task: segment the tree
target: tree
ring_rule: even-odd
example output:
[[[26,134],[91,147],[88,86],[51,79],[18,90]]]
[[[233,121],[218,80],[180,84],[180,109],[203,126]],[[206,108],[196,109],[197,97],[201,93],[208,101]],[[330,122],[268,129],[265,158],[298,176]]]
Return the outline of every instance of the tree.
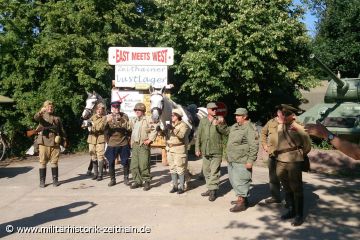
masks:
[[[0,77],[1,84],[0,93],[10,96],[16,101],[16,108],[0,110],[0,116],[6,119],[6,126],[13,136],[16,129],[34,126],[32,118],[44,100],[49,99],[55,101],[56,113],[62,117],[73,140],[77,140],[83,135],[79,129],[80,113],[84,106],[86,91],[96,91],[105,97],[109,97],[113,75],[113,69],[107,62],[107,49],[111,46],[146,46],[152,43],[149,33],[152,29],[150,16],[155,14],[156,9],[152,1],[142,0],[133,1],[127,0],[120,1],[110,0],[105,1],[95,0],[39,1],[13,0],[0,0],[0,64],[1,68]]]
[[[356,0],[308,0],[306,2],[317,16],[318,18],[317,29],[317,33],[313,42],[313,52],[321,58],[323,62],[327,64],[329,68],[335,71],[340,71],[342,76],[347,77],[357,77],[360,72],[360,1]]]
[[[273,110],[274,105],[281,102],[295,102],[300,96],[298,89],[307,88],[314,84],[314,79],[307,67],[310,40],[306,33],[304,24],[299,21],[304,11],[298,7],[293,6],[290,0],[265,1],[261,0],[185,1],[187,0],[171,1],[157,1],[164,13],[162,21],[163,30],[159,37],[160,44],[175,48],[175,63],[172,67],[174,72],[173,81],[180,92],[181,99],[191,99],[204,104],[209,101],[220,100],[224,101],[232,108],[240,106],[246,107],[262,116]]]

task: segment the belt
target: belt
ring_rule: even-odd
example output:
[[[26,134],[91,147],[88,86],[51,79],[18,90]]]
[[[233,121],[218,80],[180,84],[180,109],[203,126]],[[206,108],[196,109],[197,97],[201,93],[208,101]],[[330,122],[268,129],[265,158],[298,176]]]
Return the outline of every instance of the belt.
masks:
[[[276,150],[274,151],[274,155],[276,156],[280,154],[286,153],[288,152],[302,149],[302,147],[300,146],[296,146],[294,147],[288,148],[280,150]]]
[[[182,143],[176,144],[171,144],[171,143],[167,145],[170,147],[181,146],[186,145]]]

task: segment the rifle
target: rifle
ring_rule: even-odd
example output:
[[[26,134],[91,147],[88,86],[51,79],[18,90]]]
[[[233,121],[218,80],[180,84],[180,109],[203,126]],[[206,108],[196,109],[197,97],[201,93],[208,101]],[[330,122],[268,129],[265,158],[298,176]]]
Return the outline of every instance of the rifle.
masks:
[[[31,137],[36,134],[37,134],[42,131],[44,130],[55,129],[56,127],[57,126],[53,126],[47,127],[39,126],[35,129],[29,130],[26,131],[26,135],[27,137]]]

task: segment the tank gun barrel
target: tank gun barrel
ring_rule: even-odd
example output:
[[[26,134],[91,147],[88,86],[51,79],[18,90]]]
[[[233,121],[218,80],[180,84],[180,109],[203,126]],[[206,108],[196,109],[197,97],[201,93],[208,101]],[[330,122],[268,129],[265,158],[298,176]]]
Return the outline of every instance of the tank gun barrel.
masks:
[[[323,69],[324,70],[329,74],[331,78],[335,81],[338,86],[338,88],[342,88],[346,85],[345,84],[342,80],[338,78],[336,74],[331,71],[324,63],[313,54],[311,54],[310,57],[310,59],[314,59]]]

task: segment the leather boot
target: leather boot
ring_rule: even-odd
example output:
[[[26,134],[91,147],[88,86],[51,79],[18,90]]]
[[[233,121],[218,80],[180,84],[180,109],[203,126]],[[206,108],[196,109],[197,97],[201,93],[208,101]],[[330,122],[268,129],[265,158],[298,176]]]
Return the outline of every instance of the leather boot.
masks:
[[[216,192],[216,190],[211,190],[209,196],[208,200],[211,201],[215,201],[217,197]]]
[[[87,172],[86,173],[87,176],[91,176],[93,167],[93,162],[90,158],[90,161]]]
[[[180,177],[179,178],[180,186],[177,193],[180,194],[184,193],[185,179],[185,175],[183,174],[178,176]]]
[[[108,185],[110,187],[116,185],[115,170],[114,166],[110,166],[109,169],[109,174],[111,179]]]
[[[129,165],[127,164],[125,165],[124,166],[124,184],[128,186],[130,185],[129,178]]]
[[[135,182],[133,182],[130,187],[131,189],[135,189],[141,187],[142,185],[142,184]]]
[[[208,191],[201,193],[201,196],[206,197],[206,196],[210,196],[210,190],[206,190]]]
[[[239,196],[237,202],[234,207],[230,208],[230,212],[238,212],[245,211],[247,207],[246,206],[246,198]]]
[[[151,186],[150,187],[150,182],[148,181],[147,180],[144,184],[143,190],[146,191],[150,190]]]
[[[46,172],[46,168],[41,168],[39,169],[40,183],[40,188],[44,188],[45,186]]]
[[[60,183],[58,181],[58,167],[54,167],[52,168],[51,168],[53,180],[53,186],[56,187],[60,185]]]
[[[92,180],[96,180],[98,176],[98,161],[96,160],[91,161],[93,162],[94,176],[93,175]]]
[[[97,179],[97,181],[99,181],[103,180],[103,172],[104,164],[104,160],[100,161],[99,162],[99,171]]]
[[[291,224],[293,226],[298,226],[302,224],[303,222],[303,204],[304,206],[303,196],[299,197],[296,197],[294,200],[295,218]]]
[[[290,219],[295,217],[295,211],[294,202],[294,198],[292,193],[286,193],[285,198],[287,203],[289,207],[288,208],[288,212],[281,216],[281,219],[284,220]]]
[[[170,191],[170,193],[174,193],[178,191],[178,180],[177,175],[176,173],[172,173],[171,176],[172,181],[173,185],[173,187]]]

